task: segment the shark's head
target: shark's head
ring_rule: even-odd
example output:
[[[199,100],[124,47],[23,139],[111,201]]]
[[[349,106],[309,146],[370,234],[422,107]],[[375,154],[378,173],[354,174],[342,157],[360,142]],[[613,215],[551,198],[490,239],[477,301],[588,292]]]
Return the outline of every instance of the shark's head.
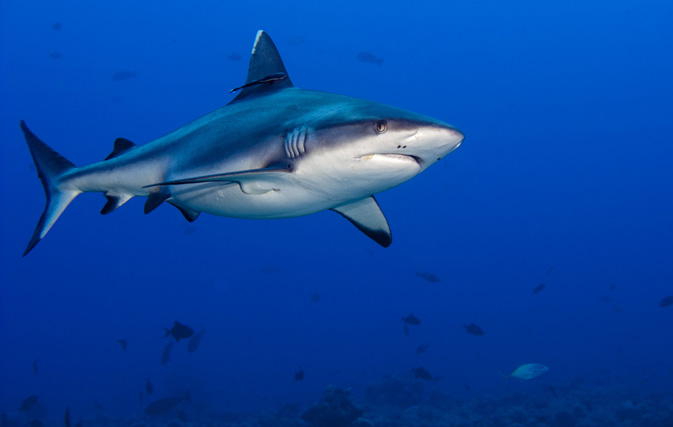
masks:
[[[348,97],[343,103],[336,103],[332,100],[332,108],[323,111],[307,126],[304,146],[307,156],[297,163],[298,170],[304,167],[319,168],[322,175],[348,186],[361,188],[363,194],[374,194],[396,186],[415,176],[454,150],[462,143],[464,135],[454,127],[435,119],[385,105]],[[293,136],[286,139],[292,148]]]

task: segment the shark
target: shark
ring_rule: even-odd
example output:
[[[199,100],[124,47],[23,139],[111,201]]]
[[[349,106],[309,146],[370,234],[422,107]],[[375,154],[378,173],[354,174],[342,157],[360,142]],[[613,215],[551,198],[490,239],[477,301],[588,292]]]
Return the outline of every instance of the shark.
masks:
[[[245,84],[231,90],[238,93],[229,103],[153,141],[139,146],[124,138],[115,139],[111,153],[102,161],[78,168],[37,137],[22,120],[20,125],[46,195],[46,206],[23,255],[27,255],[48,232],[69,204],[82,192],[100,192],[107,198],[101,214],[109,214],[134,197],[146,197],[144,212],[149,213],[165,202],[175,207],[192,223],[203,212],[218,216],[249,219],[274,219],[304,216],[327,210],[334,211],[348,220],[367,236],[386,248],[393,242],[390,227],[374,195],[406,182],[431,166],[461,145],[465,135],[455,127],[436,119],[388,105],[347,96],[298,88],[293,84],[277,49],[269,35],[259,30],[254,41]]]

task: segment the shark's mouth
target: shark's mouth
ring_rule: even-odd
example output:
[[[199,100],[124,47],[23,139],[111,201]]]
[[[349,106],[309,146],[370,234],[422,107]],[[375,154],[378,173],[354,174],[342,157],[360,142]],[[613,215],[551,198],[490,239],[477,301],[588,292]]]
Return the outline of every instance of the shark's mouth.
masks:
[[[369,156],[374,158],[381,157],[389,159],[398,160],[406,162],[415,162],[418,166],[422,166],[423,162],[421,158],[411,155],[407,155],[396,153],[376,153]]]

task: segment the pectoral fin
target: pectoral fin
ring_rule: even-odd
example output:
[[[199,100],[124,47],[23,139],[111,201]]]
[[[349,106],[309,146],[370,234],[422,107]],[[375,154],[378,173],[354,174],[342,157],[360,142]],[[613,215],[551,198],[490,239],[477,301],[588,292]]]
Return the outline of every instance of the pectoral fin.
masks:
[[[377,202],[373,196],[345,205],[330,209],[346,218],[360,230],[383,247],[388,247],[392,242],[392,237],[390,228],[386,219]]]

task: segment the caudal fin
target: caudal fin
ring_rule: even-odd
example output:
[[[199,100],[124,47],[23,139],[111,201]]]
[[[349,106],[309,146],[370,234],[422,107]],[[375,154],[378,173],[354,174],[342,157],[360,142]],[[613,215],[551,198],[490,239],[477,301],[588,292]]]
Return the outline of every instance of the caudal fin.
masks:
[[[76,166],[49,147],[31,132],[22,120],[20,125],[24,135],[46,195],[46,206],[23,255],[27,255],[33,248],[46,234],[71,201],[81,192],[73,189],[62,190],[59,186],[58,178]]]

